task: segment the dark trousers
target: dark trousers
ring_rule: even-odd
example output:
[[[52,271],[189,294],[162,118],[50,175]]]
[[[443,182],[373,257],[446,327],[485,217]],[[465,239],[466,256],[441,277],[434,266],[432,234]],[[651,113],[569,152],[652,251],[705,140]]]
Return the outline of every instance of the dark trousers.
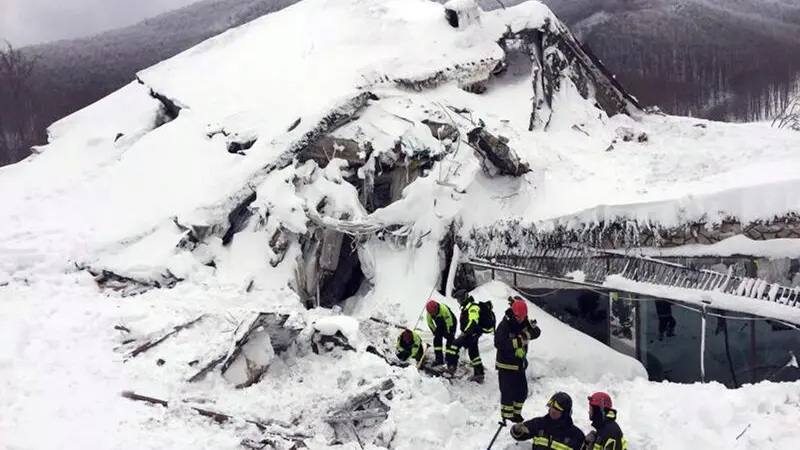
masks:
[[[520,416],[528,393],[527,379],[524,370],[510,370],[498,369],[498,378],[501,397],[501,417],[504,419],[510,419],[516,416]]]
[[[473,368],[476,375],[484,375],[484,368],[479,351],[478,342],[481,335],[480,333],[471,335],[461,344],[462,348],[466,348],[470,359],[470,363]],[[456,354],[456,363],[458,359],[458,354]]]
[[[456,366],[458,359],[458,348],[454,344],[453,346],[454,336],[452,335],[435,334],[433,340],[435,359],[435,364],[440,364],[446,361],[447,365],[451,367]]]

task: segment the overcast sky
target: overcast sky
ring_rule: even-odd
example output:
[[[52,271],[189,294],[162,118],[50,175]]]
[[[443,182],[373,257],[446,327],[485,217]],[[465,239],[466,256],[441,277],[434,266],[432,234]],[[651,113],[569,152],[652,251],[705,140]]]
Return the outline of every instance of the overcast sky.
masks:
[[[0,42],[4,39],[9,40],[16,47],[55,40],[87,36],[111,29],[133,24],[151,16],[199,1],[200,0],[0,0]]]

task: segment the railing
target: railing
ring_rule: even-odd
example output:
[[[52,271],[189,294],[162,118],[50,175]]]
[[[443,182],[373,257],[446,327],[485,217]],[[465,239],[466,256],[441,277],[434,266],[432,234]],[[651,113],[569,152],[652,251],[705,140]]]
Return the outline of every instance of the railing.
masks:
[[[756,278],[734,276],[731,268],[727,274],[710,270],[690,268],[680,264],[640,256],[628,255],[585,247],[569,246],[548,248],[534,247],[524,248],[520,247],[496,253],[489,244],[469,247],[463,250],[469,264],[475,267],[508,271],[514,273],[587,286],[601,287],[608,276],[619,275],[629,280],[662,286],[720,292],[739,297],[773,302],[800,309],[800,287],[791,288]]]

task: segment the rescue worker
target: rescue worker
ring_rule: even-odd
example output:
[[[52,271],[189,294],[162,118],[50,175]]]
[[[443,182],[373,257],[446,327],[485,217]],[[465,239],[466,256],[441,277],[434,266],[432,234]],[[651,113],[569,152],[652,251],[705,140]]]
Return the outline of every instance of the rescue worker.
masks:
[[[540,336],[541,332],[536,324],[528,319],[527,302],[520,298],[508,298],[512,302],[495,332],[494,344],[497,349],[495,367],[498,373],[498,379],[501,398],[501,416],[503,421],[508,420],[517,423],[523,422],[522,409],[528,393],[527,378],[525,372],[528,364],[527,357],[528,343]]]
[[[474,298],[464,290],[460,290],[453,295],[458,300],[461,310],[459,323],[461,332],[461,335],[454,341],[454,345],[459,348],[466,348],[474,371],[473,376],[468,380],[480,383],[484,382],[485,370],[480,356],[478,344],[480,336],[485,333],[494,333],[494,327],[490,318],[484,316],[482,321],[481,307]]]
[[[457,320],[451,309],[446,305],[430,299],[426,306],[426,321],[433,335],[433,348],[435,357],[434,366],[439,366],[445,363],[445,358],[449,371],[454,371],[457,363],[458,355],[458,349],[453,343],[457,326]]]
[[[396,355],[399,360],[403,361],[407,361],[409,357],[414,359],[417,363],[418,369],[422,364],[425,351],[422,341],[418,333],[409,329],[405,329],[398,337],[396,344]]]
[[[581,450],[585,437],[583,432],[573,424],[571,415],[572,411],[572,398],[564,392],[556,392],[548,402],[548,414],[544,416],[535,418],[512,426],[510,432],[512,437],[518,441],[532,439],[532,450]]]
[[[582,450],[627,450],[627,442],[620,427],[616,421],[617,414],[616,410],[612,408],[612,402],[611,398],[607,393],[601,392],[597,392],[588,397],[589,403],[589,416],[592,425],[595,429],[586,436]]]

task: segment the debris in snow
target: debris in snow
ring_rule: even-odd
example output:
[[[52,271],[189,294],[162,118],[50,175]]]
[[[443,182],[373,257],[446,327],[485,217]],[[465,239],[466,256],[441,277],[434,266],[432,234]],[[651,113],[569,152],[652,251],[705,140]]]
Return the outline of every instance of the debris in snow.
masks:
[[[333,336],[338,333],[344,336],[350,343],[357,343],[358,341],[359,324],[357,320],[351,317],[345,316],[334,316],[332,317],[326,317],[318,319],[313,325],[313,328],[322,335],[327,336]]]
[[[227,354],[223,354],[214,358],[210,361],[198,372],[187,380],[189,382],[196,382],[201,380],[205,378],[207,374],[211,372],[215,368],[227,358]]]
[[[168,270],[161,274],[160,279],[152,280],[142,280],[120,275],[106,269],[97,270],[88,266],[86,270],[94,276],[94,280],[101,289],[110,289],[114,291],[119,292],[122,297],[127,297],[139,295],[151,289],[164,288],[172,288],[183,279],[177,277]]]
[[[441,141],[449,140],[454,141],[458,138],[459,132],[457,128],[450,124],[434,121],[429,119],[425,119],[421,122],[428,126],[431,132],[432,136]]]
[[[205,314],[203,314],[190,321],[176,326],[168,332],[162,334],[157,338],[152,338],[138,346],[128,354],[125,360],[136,357],[141,354],[163,342],[170,337],[175,335],[182,330],[192,326],[206,317]]]
[[[480,19],[481,9],[477,3],[473,0],[449,0],[444,5],[445,18],[450,25],[455,28],[462,28],[474,24],[480,24]]]
[[[629,127],[618,127],[615,132],[617,137],[624,142],[630,142],[635,141],[640,143],[647,142],[649,139],[648,135],[644,132],[637,132]]]
[[[355,441],[363,448],[364,444],[358,431],[379,426],[388,416],[389,407],[388,402],[393,396],[391,389],[394,387],[394,381],[389,377],[380,382],[372,385],[353,396],[340,405],[332,409],[324,420],[332,426],[334,430],[336,441],[340,443]]]
[[[309,439],[313,436],[304,433],[294,432],[290,430],[276,430],[274,426],[279,426],[285,429],[291,428],[290,425],[279,420],[269,419],[254,420],[250,419],[239,419],[226,414],[194,406],[188,406],[193,410],[205,417],[211,418],[216,422],[220,424],[233,420],[242,420],[247,423],[254,425],[263,433],[277,436],[290,441]],[[120,396],[135,401],[140,401],[165,407],[169,407],[169,403],[165,400],[153,397],[138,394],[132,391],[123,391]]]
[[[268,313],[262,312],[257,314],[249,320],[243,320],[238,327],[232,349],[222,363],[221,370],[223,377],[238,388],[247,387],[258,381],[268,368],[274,356],[286,351],[303,328],[296,326],[285,326],[289,318],[289,314]]]
[[[476,127],[467,134],[468,141],[471,146],[483,160],[483,168],[485,173],[490,176],[507,175],[518,177],[530,171],[530,169],[526,163],[521,162],[517,154],[502,140],[496,137],[481,127]]]
[[[352,139],[339,138],[326,135],[318,138],[312,142],[304,149],[298,153],[298,161],[302,163],[308,160],[314,160],[320,168],[325,168],[332,159],[336,158],[344,160],[353,167],[360,167],[366,160],[373,150],[372,145],[368,142],[360,143]]]
[[[358,321],[350,317],[344,316],[332,316],[318,319],[313,325],[314,333],[311,339],[311,345],[312,349],[315,353],[319,353],[320,348],[330,351],[335,345],[350,351],[356,351],[355,345],[358,343],[358,335],[359,325]]]

